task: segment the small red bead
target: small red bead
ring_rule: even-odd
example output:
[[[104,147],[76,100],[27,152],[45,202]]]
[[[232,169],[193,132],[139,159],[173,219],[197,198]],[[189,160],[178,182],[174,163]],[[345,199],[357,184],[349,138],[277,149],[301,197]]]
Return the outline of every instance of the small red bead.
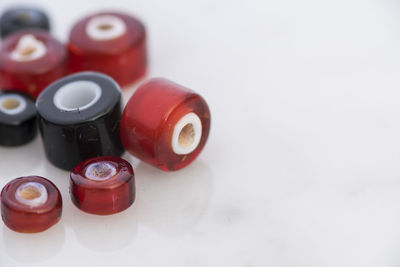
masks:
[[[124,110],[121,121],[121,139],[125,149],[138,158],[163,170],[169,171],[181,169],[193,161],[199,154],[203,148],[209,135],[210,123],[210,112],[207,104],[203,98],[191,90],[165,79],[157,78],[150,80],[139,87],[129,100]]]
[[[49,33],[35,29],[31,29],[17,32],[6,37],[2,45],[0,51],[0,88],[16,90],[21,91],[30,95],[35,98],[51,83],[65,75],[67,70],[67,50],[61,43],[49,35]]]
[[[132,166],[126,161],[118,157],[110,156],[105,156],[88,159],[78,164],[73,170],[70,175],[70,195],[72,200],[76,207],[88,213],[103,215],[107,215],[120,212],[131,206],[135,199],[135,189],[134,174]]]
[[[53,183],[43,177],[37,176],[27,176],[18,178],[11,181],[2,189],[1,196],[1,212],[2,218],[6,226],[15,231],[23,233],[34,233],[43,231],[49,228],[55,224],[60,220],[62,211],[62,199],[59,191]]]
[[[98,71],[106,74],[112,77],[118,82],[120,86],[126,86],[131,84],[144,75],[146,71],[147,62],[146,49],[146,34],[144,26],[140,21],[133,17],[125,14],[108,12],[103,12],[84,18],[75,24],[70,33],[68,47],[70,57],[69,72],[76,72],[86,70]]]

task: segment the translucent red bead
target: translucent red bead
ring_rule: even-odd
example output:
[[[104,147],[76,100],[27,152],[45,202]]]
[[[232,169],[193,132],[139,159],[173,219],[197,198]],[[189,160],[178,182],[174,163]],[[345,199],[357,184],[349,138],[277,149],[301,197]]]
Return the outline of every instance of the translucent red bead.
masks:
[[[131,206],[135,199],[135,186],[133,168],[127,161],[118,157],[107,157],[98,157],[86,160],[77,165],[70,174],[70,195],[72,200],[76,207],[88,213],[103,215],[107,215],[120,212]]]
[[[209,135],[210,123],[210,112],[207,104],[203,98],[191,90],[165,79],[157,78],[151,80],[140,86],[127,103],[122,116],[121,125],[121,136],[122,142],[127,151],[140,159],[161,169],[168,171],[177,170],[186,166],[194,160],[199,154],[203,148]]]
[[[76,23],[70,33],[68,47],[70,58],[69,68],[71,72],[76,72],[84,70],[91,70],[101,72],[111,76],[122,86],[126,86],[134,82],[145,74],[147,62],[146,51],[146,38],[145,29],[142,23],[134,17],[125,14],[109,12],[103,12],[85,18]]]
[[[42,90],[51,83],[66,74],[67,62],[67,52],[63,44],[52,37],[46,32],[36,29],[32,29],[18,32],[10,35],[5,38],[0,50],[0,88],[16,90],[21,91],[30,95],[35,98],[39,95]]]
[[[36,110],[32,105],[34,114],[38,115],[39,127],[48,158],[54,165],[63,169],[70,170],[69,191],[72,202],[79,209],[90,214],[109,215],[124,211],[134,203],[136,195],[134,171],[130,163],[119,157],[125,150],[143,161],[166,171],[174,171],[184,168],[196,159],[205,146],[209,135],[211,118],[209,108],[205,100],[192,90],[163,78],[150,79],[140,86],[130,98],[121,115],[121,88],[132,84],[146,74],[147,66],[146,31],[144,25],[137,19],[127,14],[112,12],[101,12],[83,18],[72,27],[67,44],[64,46],[43,29],[49,29],[46,14],[26,9],[8,11],[1,19],[1,35],[6,36],[0,48],[0,87],[5,93],[1,95],[0,104],[4,117],[0,124],[3,128],[3,145],[24,144],[35,136],[32,132],[24,139],[12,138],[27,120],[24,116],[28,103],[25,93],[36,99]],[[59,191],[51,181],[39,176],[27,176],[12,180],[1,191],[1,217],[7,227],[20,233],[34,233],[44,231],[58,222],[61,218],[63,202]],[[17,31],[16,21],[24,22],[24,30]],[[36,19],[26,15],[41,15]],[[19,135],[24,136],[28,133],[18,131]]]
[[[2,218],[6,226],[15,231],[23,233],[34,233],[43,231],[49,228],[55,224],[60,220],[62,211],[62,199],[59,191],[51,181],[39,176],[29,176],[25,177],[21,177],[13,180],[4,187],[1,193],[1,212]]]

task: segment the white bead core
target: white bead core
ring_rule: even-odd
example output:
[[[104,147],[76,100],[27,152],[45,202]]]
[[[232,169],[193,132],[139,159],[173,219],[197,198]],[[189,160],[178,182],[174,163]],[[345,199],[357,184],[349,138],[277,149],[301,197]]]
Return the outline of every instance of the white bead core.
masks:
[[[18,42],[17,45],[10,55],[13,60],[16,61],[20,62],[31,61],[36,60],[42,57],[46,54],[47,49],[44,43],[41,41],[35,38],[35,36],[31,34],[26,34],[21,37]]]
[[[64,85],[58,89],[53,98],[53,102],[56,107],[61,110],[68,111],[84,110],[92,106],[100,99],[102,92],[100,87],[97,83],[90,81],[83,80],[79,81],[75,81]]]
[[[22,96],[15,94],[6,94],[8,95],[4,95],[0,96],[0,111],[6,114],[11,115],[15,115],[20,113],[25,110],[25,109],[27,105],[26,101]]]
[[[48,197],[47,188],[46,190],[45,186],[40,183],[34,182],[28,182],[23,184],[18,187],[15,193],[15,197],[17,201],[28,206],[35,207],[39,206],[43,204],[47,201]]]
[[[110,163],[106,162],[97,162],[90,164],[86,169],[85,176],[89,179],[97,181],[103,181],[108,179],[114,176],[117,172],[115,166]]]
[[[202,134],[202,124],[200,118],[194,113],[188,113],[180,119],[174,127],[172,138],[172,149],[175,154],[183,155],[188,154],[194,151],[198,145],[200,141]]]
[[[102,15],[91,18],[86,26],[86,32],[89,37],[94,40],[101,41],[105,41],[114,39],[119,37],[123,35],[126,31],[126,25],[124,21],[120,18],[116,16],[110,15]]]

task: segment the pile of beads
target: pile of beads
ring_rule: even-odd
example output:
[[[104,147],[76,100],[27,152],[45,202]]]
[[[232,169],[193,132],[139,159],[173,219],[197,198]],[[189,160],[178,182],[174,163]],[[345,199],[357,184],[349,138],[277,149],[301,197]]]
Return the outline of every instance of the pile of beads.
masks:
[[[63,44],[51,36],[49,19],[45,13],[39,9],[19,7],[6,10],[0,18],[0,35],[4,39],[0,48],[0,145],[7,146],[22,145],[32,140],[39,129],[47,159],[57,167],[70,172],[70,197],[75,206],[85,212],[100,215],[114,214],[129,208],[135,200],[135,188],[134,171],[130,163],[119,157],[126,151],[145,162],[165,171],[179,170],[190,164],[201,152],[208,138],[210,127],[210,111],[204,99],[193,91],[166,79],[154,78],[142,83],[130,98],[126,106],[122,105],[121,89],[136,82],[145,75],[147,67],[146,32],[143,24],[137,19],[127,14],[112,12],[100,12],[81,19],[72,27],[67,44]],[[40,176],[27,176],[13,179],[1,190],[1,213],[4,224],[16,232],[31,233],[44,231],[61,220],[62,200],[58,188],[50,181]]]

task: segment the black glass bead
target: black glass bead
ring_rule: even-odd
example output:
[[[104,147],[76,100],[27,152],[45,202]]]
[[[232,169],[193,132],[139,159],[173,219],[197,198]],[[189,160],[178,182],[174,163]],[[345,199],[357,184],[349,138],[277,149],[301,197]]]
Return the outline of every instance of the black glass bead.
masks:
[[[0,18],[0,36],[3,38],[12,33],[25,29],[32,29],[32,28],[45,30],[46,31],[50,31],[50,23],[48,18],[44,11],[36,8],[26,7],[15,7],[5,10]]]
[[[25,144],[32,140],[36,135],[37,130],[36,123],[36,109],[34,101],[30,97],[18,92],[10,91],[0,91],[0,145],[5,146],[16,146]]]
[[[124,151],[120,138],[120,123],[122,110],[120,86],[109,76],[95,72],[80,72],[61,79],[48,86],[39,96],[36,102],[38,117],[38,123],[46,155],[49,161],[59,168],[70,171],[80,162],[87,159],[100,156],[120,156]]]

